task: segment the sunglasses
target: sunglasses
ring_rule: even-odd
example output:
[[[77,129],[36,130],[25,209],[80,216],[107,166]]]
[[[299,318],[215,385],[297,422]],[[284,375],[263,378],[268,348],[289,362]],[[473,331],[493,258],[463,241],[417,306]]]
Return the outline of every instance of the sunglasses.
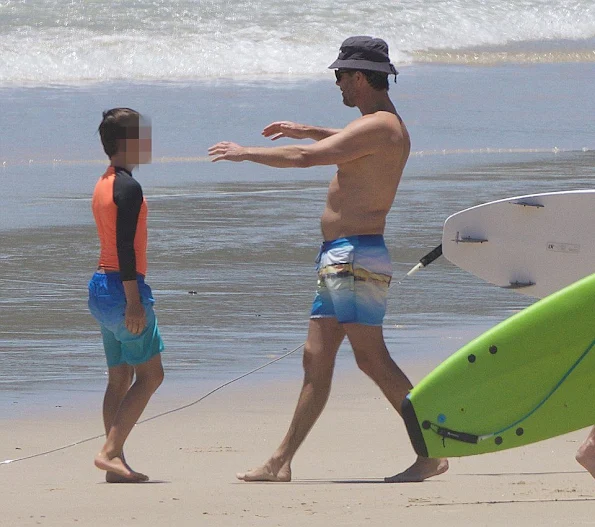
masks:
[[[337,83],[338,82],[340,82],[342,78],[345,73],[351,73],[355,70],[343,69],[338,69],[334,71]]]

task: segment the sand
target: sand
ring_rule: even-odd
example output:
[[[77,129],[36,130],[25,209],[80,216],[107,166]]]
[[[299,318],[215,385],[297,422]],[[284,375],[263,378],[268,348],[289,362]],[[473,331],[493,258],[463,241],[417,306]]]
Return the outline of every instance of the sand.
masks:
[[[482,456],[452,459],[450,471],[421,484],[384,484],[381,479],[405,468],[415,459],[403,424],[375,386],[354,368],[343,368],[337,376],[328,406],[294,460],[292,483],[246,483],[236,480],[234,474],[262,463],[275,448],[285,432],[300,388],[300,372],[284,382],[265,375],[237,382],[189,408],[137,426],[131,434],[126,449],[129,462],[136,469],[150,474],[149,484],[104,484],[102,474],[91,463],[102,442],[98,439],[41,457],[0,465],[0,489],[3,504],[0,525],[101,526],[173,525],[178,526],[348,526],[402,524],[413,522],[418,525],[592,525],[595,482],[574,460],[575,449],[588,431],[580,431],[529,446]],[[82,407],[75,400],[38,416],[4,419],[0,428],[0,459],[12,459],[35,454],[101,433],[100,397]],[[158,392],[145,413],[145,418],[195,399],[202,394],[169,392]],[[414,383],[430,369],[428,365],[407,365],[407,370]]]

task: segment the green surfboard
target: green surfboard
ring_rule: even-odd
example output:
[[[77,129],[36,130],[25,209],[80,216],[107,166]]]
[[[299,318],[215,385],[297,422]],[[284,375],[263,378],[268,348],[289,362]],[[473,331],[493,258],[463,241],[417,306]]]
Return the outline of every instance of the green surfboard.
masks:
[[[426,457],[449,457],[481,454],[526,445],[595,424],[595,289],[595,273],[539,301],[502,322],[467,344],[442,363],[413,388],[402,404],[403,417],[412,443],[417,454]]]

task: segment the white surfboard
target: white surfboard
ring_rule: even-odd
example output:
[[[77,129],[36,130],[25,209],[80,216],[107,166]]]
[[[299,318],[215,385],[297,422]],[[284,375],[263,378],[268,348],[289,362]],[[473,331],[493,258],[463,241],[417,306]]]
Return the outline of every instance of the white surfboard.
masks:
[[[542,298],[588,275],[595,273],[595,190],[576,190],[518,196],[487,203],[461,211],[447,218],[443,228],[442,248],[444,256],[455,265],[489,282],[533,297]]]

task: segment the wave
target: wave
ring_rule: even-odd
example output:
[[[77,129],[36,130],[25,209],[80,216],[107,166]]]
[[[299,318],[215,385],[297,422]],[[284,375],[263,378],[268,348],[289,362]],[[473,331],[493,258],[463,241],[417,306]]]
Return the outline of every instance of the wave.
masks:
[[[595,3],[590,0],[499,0],[487,3],[482,0],[403,0],[396,5],[392,0],[344,0],[339,7],[329,0],[305,1],[284,0],[102,0],[64,4],[58,0],[32,0],[25,2],[0,1],[0,85],[41,84],[69,84],[121,80],[153,81],[160,80],[178,81],[211,79],[220,77],[323,76],[345,36],[369,33],[384,38],[389,43],[395,64],[425,63],[488,64],[508,62],[593,62],[595,53]]]

